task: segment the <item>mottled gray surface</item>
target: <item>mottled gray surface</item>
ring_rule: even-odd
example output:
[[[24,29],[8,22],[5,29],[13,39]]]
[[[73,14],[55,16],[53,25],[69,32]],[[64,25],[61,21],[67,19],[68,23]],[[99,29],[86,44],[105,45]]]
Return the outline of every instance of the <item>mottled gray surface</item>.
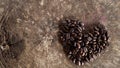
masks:
[[[120,0],[0,0],[0,17],[6,8],[11,8],[12,6],[12,12],[10,12],[10,17],[16,17],[14,18],[13,18],[16,24],[15,26],[9,26],[13,28],[15,32],[19,33],[21,36],[25,41],[25,45],[26,47],[24,51],[19,57],[17,60],[11,60],[11,66],[9,67],[16,68],[120,68]],[[66,17],[68,17],[71,16],[75,17],[88,24],[97,20],[104,24],[107,28],[109,32],[110,36],[110,45],[106,51],[104,52],[98,57],[93,61],[89,62],[89,63],[82,66],[78,66],[72,63],[65,55],[63,51],[63,49],[61,45],[58,41],[57,33],[58,29],[58,22],[61,18]],[[11,22],[11,24],[15,24],[13,23]],[[5,66],[0,66],[3,67]]]

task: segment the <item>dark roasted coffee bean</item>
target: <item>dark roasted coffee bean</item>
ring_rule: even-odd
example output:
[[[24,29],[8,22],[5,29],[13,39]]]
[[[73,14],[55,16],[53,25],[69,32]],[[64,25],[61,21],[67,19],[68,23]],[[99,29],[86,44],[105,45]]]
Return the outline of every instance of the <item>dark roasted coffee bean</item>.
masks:
[[[93,34],[92,33],[88,33],[89,36],[92,37],[93,37]]]
[[[66,35],[66,39],[70,39],[70,34],[68,32]]]
[[[80,50],[81,46],[78,42],[77,44],[77,48],[79,48]]]
[[[84,44],[88,45],[89,43],[89,41],[85,41],[87,42]]]
[[[88,37],[87,40],[90,41],[93,39],[90,37]]]
[[[99,31],[99,28],[95,26],[94,29],[95,31]]]
[[[83,48],[85,53],[89,51],[88,50],[87,47],[85,47]]]
[[[98,36],[100,33],[97,31],[95,31],[95,34]]]
[[[73,59],[73,63],[76,63],[76,59]]]
[[[97,37],[93,37],[93,41],[96,41]]]
[[[80,27],[77,28],[79,32],[82,32],[82,28]]]
[[[80,60],[78,63],[79,67],[81,64]]]

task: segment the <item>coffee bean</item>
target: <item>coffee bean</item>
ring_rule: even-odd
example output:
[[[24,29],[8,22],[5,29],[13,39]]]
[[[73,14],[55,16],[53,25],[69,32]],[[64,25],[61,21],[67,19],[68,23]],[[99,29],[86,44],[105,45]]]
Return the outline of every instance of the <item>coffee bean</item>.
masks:
[[[66,39],[70,39],[70,34],[68,32],[66,35]]]
[[[78,63],[79,67],[81,64],[80,60]]]
[[[73,63],[76,63],[76,59],[75,60],[74,58]]]
[[[80,27],[77,28],[79,32],[82,32],[82,28]]]
[[[95,31],[99,31],[99,28],[95,26],[94,29]]]
[[[80,50],[81,46],[79,43],[78,44],[77,42],[77,46]]]

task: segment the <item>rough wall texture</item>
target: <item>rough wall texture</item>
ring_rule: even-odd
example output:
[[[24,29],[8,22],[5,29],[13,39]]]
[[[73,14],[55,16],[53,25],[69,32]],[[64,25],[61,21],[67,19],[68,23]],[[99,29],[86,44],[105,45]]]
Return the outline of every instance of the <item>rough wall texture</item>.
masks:
[[[6,68],[4,67],[11,68],[119,68],[120,66],[120,1],[118,0],[0,0],[0,18],[2,17],[3,13],[9,9],[13,9],[8,13],[10,18],[6,24],[8,31],[13,35],[18,34],[21,39],[24,39],[24,46],[24,50],[21,50],[22,52],[18,57],[17,59],[11,59],[10,58],[9,63],[5,62],[2,61],[2,58],[0,58],[0,68]],[[70,17],[68,16],[72,16],[77,18],[87,24],[91,23],[97,20],[104,24],[107,28],[109,32],[110,36],[110,45],[108,49],[95,60],[88,63],[83,66],[78,66],[72,63],[65,55],[63,51],[63,49],[61,45],[58,41],[57,33],[58,31],[58,22],[61,18],[66,17]]]

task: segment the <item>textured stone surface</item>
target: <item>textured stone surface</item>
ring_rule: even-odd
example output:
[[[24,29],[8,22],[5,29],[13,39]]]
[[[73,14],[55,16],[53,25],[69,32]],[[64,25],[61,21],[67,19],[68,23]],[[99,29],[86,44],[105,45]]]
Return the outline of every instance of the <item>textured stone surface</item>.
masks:
[[[26,47],[22,54],[17,59],[9,61],[12,63],[5,63],[11,66],[7,67],[10,68],[57,68],[81,68],[79,67],[86,68],[119,68],[120,66],[120,45],[119,47],[120,41],[120,1],[118,0],[0,0],[0,19],[4,11],[6,11],[6,8],[12,9],[13,10],[9,13],[10,17],[14,17],[13,18],[14,23],[9,20],[9,26],[12,30],[20,35],[25,41],[25,45]],[[58,22],[61,18],[66,17],[70,17],[68,16],[72,16],[77,18],[84,22],[86,24],[88,24],[97,20],[98,20],[104,24],[107,28],[109,32],[110,36],[110,44],[109,48],[93,61],[89,62],[90,63],[83,65],[85,66],[78,66],[69,61],[65,55],[62,47],[58,41],[57,33],[58,31]],[[3,66],[1,61],[0,63],[1,68],[4,68],[4,64]]]

